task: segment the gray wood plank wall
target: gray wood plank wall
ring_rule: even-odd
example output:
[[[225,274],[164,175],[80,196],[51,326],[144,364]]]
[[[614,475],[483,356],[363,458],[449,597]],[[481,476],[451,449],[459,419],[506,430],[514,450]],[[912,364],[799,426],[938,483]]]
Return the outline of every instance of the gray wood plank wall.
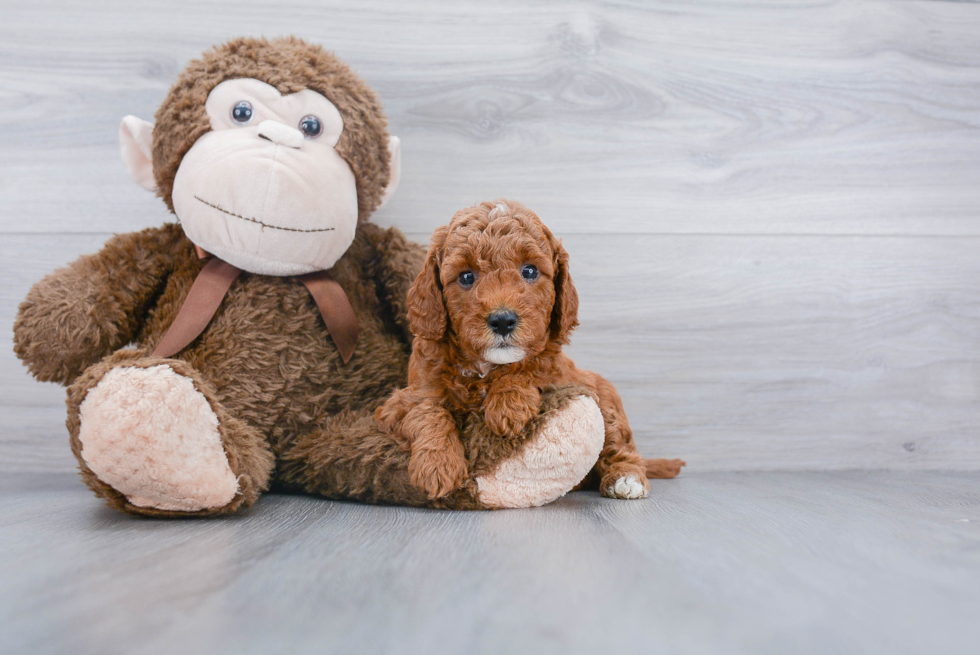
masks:
[[[684,457],[696,469],[980,469],[980,4],[951,2],[432,2],[423,0],[335,2],[4,2],[0,3],[0,281],[0,459],[0,470],[54,471],[73,467],[64,432],[62,389],[33,382],[11,353],[9,324],[29,285],[52,269],[98,247],[110,234],[158,224],[169,218],[161,202],[129,181],[120,162],[116,138],[119,119],[129,112],[149,119],[182,66],[208,46],[238,35],[298,34],[335,50],[379,91],[404,150],[402,188],[375,221],[398,226],[420,241],[462,206],[504,195],[527,203],[565,240],[582,300],[582,325],[570,351],[581,365],[600,371],[619,386],[644,453]]]

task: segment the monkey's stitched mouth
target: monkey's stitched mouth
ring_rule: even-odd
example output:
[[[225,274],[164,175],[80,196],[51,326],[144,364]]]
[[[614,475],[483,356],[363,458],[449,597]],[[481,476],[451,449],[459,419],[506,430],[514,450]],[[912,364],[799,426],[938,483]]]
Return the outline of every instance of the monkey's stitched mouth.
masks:
[[[239,215],[229,211],[219,206],[206,201],[195,195],[194,198],[200,202],[219,211],[242,220],[258,224],[263,227],[285,231],[308,233],[332,231],[336,229],[334,227],[317,229],[301,229],[277,226],[268,224],[256,219]]]

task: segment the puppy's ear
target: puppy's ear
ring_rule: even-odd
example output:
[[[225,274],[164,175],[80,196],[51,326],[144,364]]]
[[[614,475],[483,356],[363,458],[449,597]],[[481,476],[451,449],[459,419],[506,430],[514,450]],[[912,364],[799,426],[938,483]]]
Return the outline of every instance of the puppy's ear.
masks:
[[[568,254],[559,240],[548,230],[547,235],[552,247],[555,259],[555,271],[553,279],[555,287],[555,301],[551,318],[550,331],[552,340],[562,344],[569,344],[569,335],[579,324],[577,317],[579,302],[578,295],[570,276],[568,263],[569,259]]]
[[[432,340],[440,340],[445,334],[448,317],[443,298],[443,290],[440,278],[439,266],[441,259],[441,254],[448,232],[447,227],[443,226],[434,232],[423,269],[417,277],[408,293],[407,299],[409,328],[415,336]]]

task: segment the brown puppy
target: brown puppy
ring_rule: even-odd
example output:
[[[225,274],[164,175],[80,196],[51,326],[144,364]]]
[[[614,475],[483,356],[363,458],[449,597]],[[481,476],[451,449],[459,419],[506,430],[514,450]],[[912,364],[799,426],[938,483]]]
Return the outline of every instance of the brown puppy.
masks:
[[[375,415],[382,428],[411,448],[410,481],[433,498],[444,496],[466,482],[467,464],[457,427],[463,413],[482,407],[488,428],[502,438],[515,437],[539,411],[541,389],[554,385],[581,385],[595,393],[605,426],[605,443],[598,460],[586,482],[611,498],[642,498],[649,492],[647,477],[674,478],[685,463],[680,460],[644,460],[637,451],[620,398],[613,385],[595,373],[580,369],[560,350],[577,324],[578,297],[568,272],[568,252],[531,210],[514,201],[487,202],[457,212],[448,226],[435,230],[424,267],[408,294],[408,324],[416,336],[409,364],[409,387],[396,392]]]

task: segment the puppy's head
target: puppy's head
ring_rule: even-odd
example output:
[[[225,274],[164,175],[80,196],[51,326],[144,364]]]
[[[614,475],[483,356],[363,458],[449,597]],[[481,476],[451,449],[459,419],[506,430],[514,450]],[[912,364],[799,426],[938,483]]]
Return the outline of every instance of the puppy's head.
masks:
[[[457,211],[449,224],[435,231],[424,267],[408,295],[408,317],[413,333],[423,338],[438,340],[452,332],[460,348],[473,360],[501,364],[511,364],[539,354],[550,343],[567,344],[569,334],[577,325],[578,298],[568,271],[568,256],[561,244],[533,212],[517,202],[500,200]]]

